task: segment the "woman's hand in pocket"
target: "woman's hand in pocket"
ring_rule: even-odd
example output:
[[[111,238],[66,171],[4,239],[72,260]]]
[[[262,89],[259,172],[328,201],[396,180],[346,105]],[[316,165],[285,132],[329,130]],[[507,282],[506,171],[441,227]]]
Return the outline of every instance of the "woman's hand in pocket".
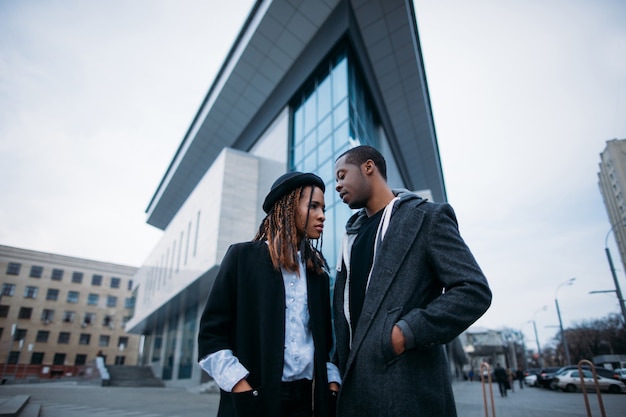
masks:
[[[254,390],[252,388],[245,378],[241,380],[232,388],[232,393],[238,393],[250,391]]]

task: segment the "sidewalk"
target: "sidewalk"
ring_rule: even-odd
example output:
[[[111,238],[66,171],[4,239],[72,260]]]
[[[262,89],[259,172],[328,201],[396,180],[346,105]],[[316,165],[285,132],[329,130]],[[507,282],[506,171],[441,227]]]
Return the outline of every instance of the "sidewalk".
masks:
[[[508,391],[507,397],[500,397],[497,384],[493,384],[493,408],[492,407],[490,391],[487,384],[484,395],[481,383],[477,382],[460,381],[454,383],[453,387],[457,409],[458,417],[493,417],[494,407],[496,417],[587,417],[587,413],[583,393],[566,393],[540,388],[526,387],[522,389],[516,384],[514,392]],[[607,417],[621,417],[626,415],[626,394],[606,394],[602,393],[602,400]],[[600,416],[600,410],[596,393],[591,393],[587,396],[592,416]],[[482,397],[486,398],[488,415],[485,412],[485,404]]]
[[[81,385],[74,383],[55,382],[49,383],[0,386],[0,399],[16,395],[31,395],[30,402],[42,405],[41,417],[212,417],[216,415],[219,399],[219,394],[203,394],[183,389],[146,387],[142,388],[104,387],[93,385]],[[504,398],[500,397],[497,386],[493,386],[493,401],[497,417],[587,417],[583,394],[579,393],[566,393],[527,387],[521,391],[518,387]],[[458,417],[493,417],[488,386],[486,390],[489,414],[485,414],[481,382],[460,381],[453,384]],[[622,417],[626,408],[626,394],[603,394],[603,401],[607,417]],[[589,394],[589,399],[592,416],[600,416],[596,394]]]

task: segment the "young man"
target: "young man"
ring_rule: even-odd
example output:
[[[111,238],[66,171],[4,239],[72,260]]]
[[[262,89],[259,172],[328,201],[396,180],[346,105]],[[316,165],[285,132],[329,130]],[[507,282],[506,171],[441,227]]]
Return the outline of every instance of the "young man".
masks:
[[[392,191],[386,183],[386,161],[377,150],[368,146],[359,146],[340,155],[335,164],[336,188],[343,202],[353,209],[362,209],[348,219],[334,292],[334,314],[336,337],[335,360],[342,375],[343,382],[338,399],[338,417],[421,416],[456,417],[456,409],[451,387],[449,366],[444,347],[480,317],[491,304],[491,293],[484,275],[459,233],[454,212],[448,204],[431,203],[406,190]]]

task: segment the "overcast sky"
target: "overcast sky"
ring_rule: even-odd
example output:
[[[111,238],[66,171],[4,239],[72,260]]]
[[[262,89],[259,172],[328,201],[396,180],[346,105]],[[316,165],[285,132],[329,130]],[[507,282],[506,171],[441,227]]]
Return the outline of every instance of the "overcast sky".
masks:
[[[621,312],[614,293],[589,295],[589,291],[614,289],[603,246],[610,227],[597,184],[599,156],[609,139],[626,137],[626,3],[620,0],[477,0],[414,0],[449,203],[456,209],[461,231],[487,275],[494,294],[493,306],[476,325],[498,329],[506,326],[523,331],[530,346],[535,342],[530,321],[535,318],[542,345],[549,343],[557,331],[558,320],[554,300],[557,294],[564,326]],[[0,244],[140,267],[162,233],[147,224],[144,211],[252,5],[253,1],[181,0],[87,1],[69,0],[0,1]],[[611,235],[609,239],[622,289],[626,292],[626,276]],[[572,277],[576,278],[572,286],[559,286]]]

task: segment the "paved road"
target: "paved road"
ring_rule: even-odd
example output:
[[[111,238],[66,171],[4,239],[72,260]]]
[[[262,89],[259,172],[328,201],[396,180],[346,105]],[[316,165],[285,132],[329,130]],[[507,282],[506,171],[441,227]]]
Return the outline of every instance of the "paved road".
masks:
[[[92,385],[75,385],[61,382],[57,383],[15,385],[0,386],[0,398],[20,394],[27,394],[31,396],[31,402],[42,405],[41,417],[215,417],[218,401],[218,394],[201,394],[181,389],[167,388],[131,388],[103,387]],[[584,398],[580,392],[572,394],[537,388],[527,388],[510,393],[506,398],[501,398],[494,385],[494,404],[496,417],[587,417]],[[479,382],[458,382],[453,384],[459,417],[485,417],[482,388]],[[607,417],[622,417],[626,415],[626,394],[603,394],[602,398]],[[589,399],[592,416],[600,416],[596,394],[590,394]],[[489,393],[487,388],[488,417],[495,417],[492,412]]]
[[[583,393],[567,393],[540,388],[533,388],[527,387],[520,390],[518,385],[513,393],[509,391],[507,397],[500,397],[497,384],[493,386],[493,400],[496,417],[588,417]],[[483,399],[483,391],[480,382],[458,382],[453,385],[457,407],[458,417],[486,417]],[[626,394],[608,394],[602,393],[602,400],[607,417],[626,417]],[[601,416],[597,394],[591,393],[588,398],[591,415],[595,417]],[[488,386],[485,390],[487,400],[489,417],[493,416]]]

